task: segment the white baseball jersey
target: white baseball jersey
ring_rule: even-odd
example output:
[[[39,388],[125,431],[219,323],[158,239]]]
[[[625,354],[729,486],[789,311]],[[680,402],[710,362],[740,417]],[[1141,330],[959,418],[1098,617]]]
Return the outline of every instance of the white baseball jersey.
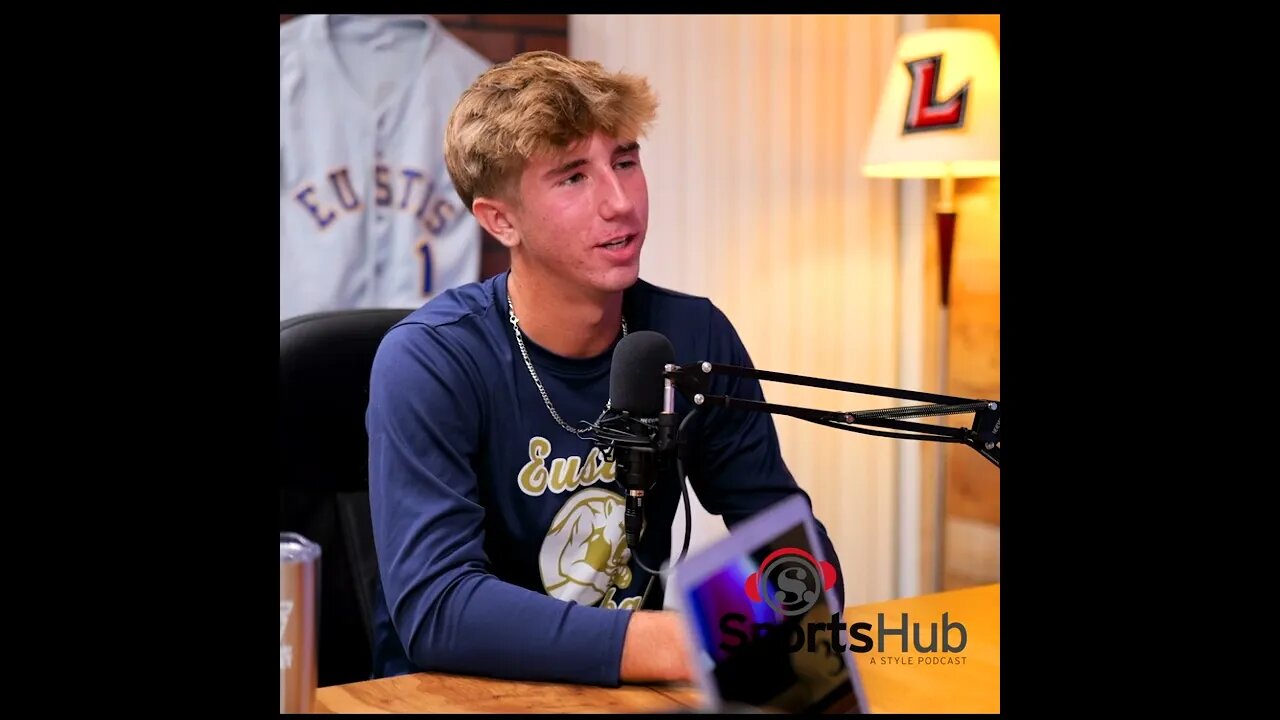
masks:
[[[371,307],[416,308],[440,291],[479,279],[481,231],[459,198],[444,165],[443,146],[446,122],[461,93],[491,64],[427,15],[303,15],[280,25],[281,89],[280,319],[323,310]]]

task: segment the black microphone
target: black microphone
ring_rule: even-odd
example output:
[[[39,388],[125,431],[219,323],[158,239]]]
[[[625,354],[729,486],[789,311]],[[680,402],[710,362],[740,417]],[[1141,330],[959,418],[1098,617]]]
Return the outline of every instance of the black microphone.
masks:
[[[674,410],[674,390],[663,374],[674,362],[674,350],[669,340],[659,332],[638,331],[624,336],[614,351],[610,380],[611,413],[599,423],[596,429],[596,445],[615,462],[616,480],[625,491],[625,526],[628,548],[635,554],[644,520],[644,494],[651,489],[666,467],[670,448],[674,442],[675,415]]]

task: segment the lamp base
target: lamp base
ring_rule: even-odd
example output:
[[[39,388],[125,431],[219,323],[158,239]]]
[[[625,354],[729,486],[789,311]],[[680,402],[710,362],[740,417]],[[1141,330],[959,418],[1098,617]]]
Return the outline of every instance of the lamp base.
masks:
[[[949,306],[951,272],[955,235],[956,213],[938,211],[936,215],[939,246],[939,254],[941,289],[941,303],[944,309]],[[945,393],[945,387],[939,391]]]
[[[935,593],[944,590],[946,567],[945,541],[947,524],[946,512],[948,488],[947,460],[949,443],[935,443],[936,486],[932,511],[934,531],[933,564],[933,584]],[[949,308],[945,303],[939,310],[938,353],[938,394],[947,394],[949,374],[948,364],[949,348]]]
[[[937,210],[936,215],[939,250],[940,282],[940,306],[938,330],[938,370],[937,393],[948,394],[949,376],[948,362],[949,350],[949,308],[953,253],[955,241],[956,212],[950,210]],[[936,490],[933,509],[934,521],[933,583],[935,591],[944,591],[945,569],[946,501],[948,486],[947,461],[947,443],[940,443],[936,449]],[[950,198],[944,198],[943,207],[951,207]]]

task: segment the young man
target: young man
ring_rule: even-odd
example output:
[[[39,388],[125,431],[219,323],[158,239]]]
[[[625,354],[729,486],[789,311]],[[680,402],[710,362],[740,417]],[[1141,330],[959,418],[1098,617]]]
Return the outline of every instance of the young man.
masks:
[[[375,674],[382,676],[422,670],[601,685],[691,679],[681,623],[672,612],[660,610],[663,586],[633,560],[624,535],[624,497],[611,463],[578,431],[607,408],[612,350],[629,331],[656,330],[671,340],[679,364],[704,360],[744,366],[752,363],[730,320],[708,300],[658,288],[638,278],[648,219],[648,197],[638,142],[656,115],[657,102],[645,80],[543,51],[520,56],[483,74],[461,97],[450,119],[445,140],[448,171],[464,204],[486,230],[511,250],[511,270],[444,294],[414,312],[385,335],[372,371],[367,425],[370,443],[370,496],[383,596],[377,599]],[[690,484],[703,506],[732,525],[791,494],[802,493],[783,461],[770,415],[714,409],[691,420]],[[635,552],[649,569],[671,558],[671,526],[681,493],[675,474],[646,494],[646,528]],[[759,382],[714,376],[712,393],[762,400]],[[820,531],[828,557],[839,565],[824,528]],[[681,397],[681,416],[691,410]]]

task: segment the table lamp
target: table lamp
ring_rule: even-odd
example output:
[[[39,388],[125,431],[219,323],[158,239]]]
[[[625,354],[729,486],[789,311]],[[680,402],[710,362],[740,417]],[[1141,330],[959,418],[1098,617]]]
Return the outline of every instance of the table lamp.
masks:
[[[940,267],[939,366],[938,394],[947,393],[950,282],[955,233],[954,179],[1000,175],[1000,78],[999,51],[992,34],[976,29],[944,28],[903,33],[897,41],[894,59],[883,87],[864,157],[863,172],[867,177],[905,179],[940,179],[940,190],[936,214]],[[942,589],[945,509],[945,453],[940,449],[937,457],[939,486],[934,510],[936,523],[934,580],[936,589]]]

